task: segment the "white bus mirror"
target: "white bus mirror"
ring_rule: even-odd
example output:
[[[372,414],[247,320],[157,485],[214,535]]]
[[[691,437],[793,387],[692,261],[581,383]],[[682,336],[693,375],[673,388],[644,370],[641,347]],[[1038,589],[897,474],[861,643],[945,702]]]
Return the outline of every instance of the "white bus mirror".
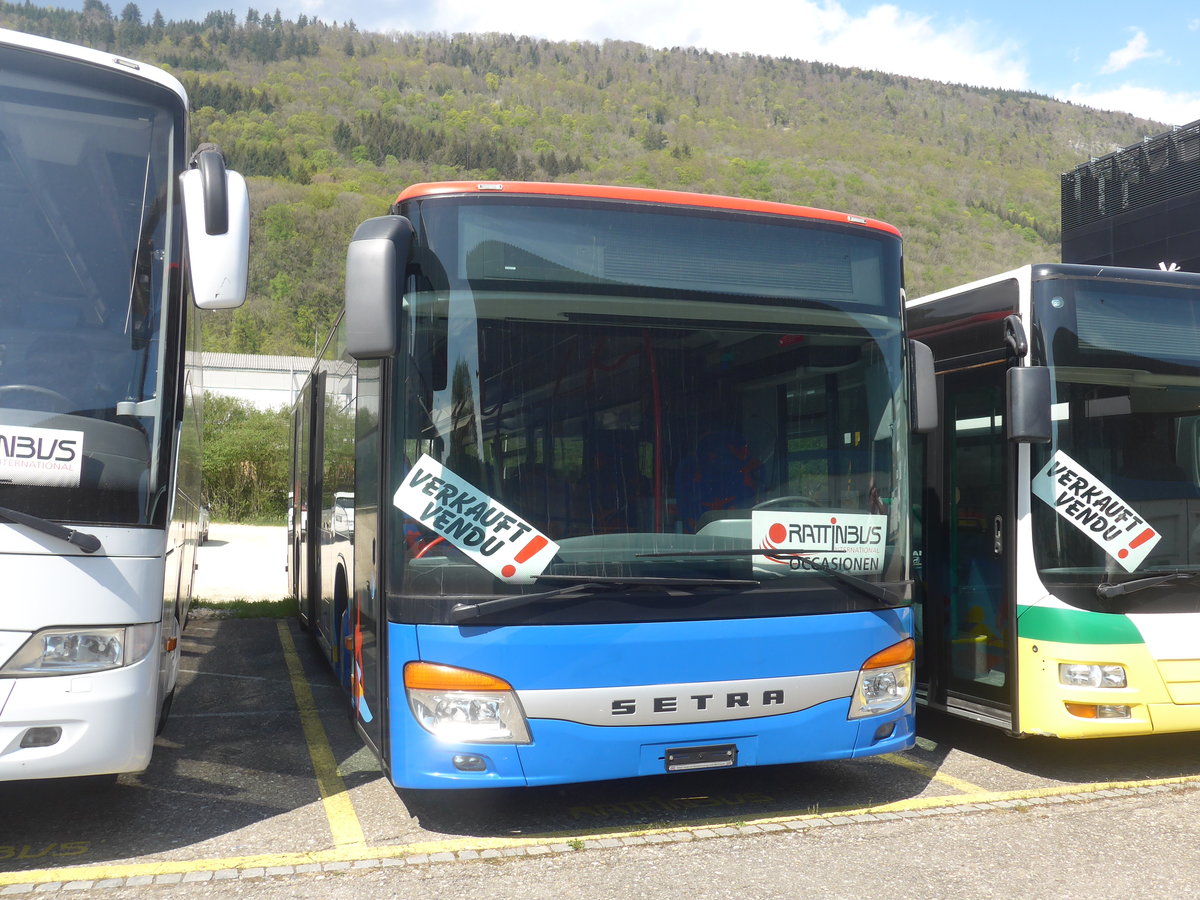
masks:
[[[220,151],[210,145],[204,145],[193,156],[193,167],[180,175],[188,249],[189,268],[195,304],[202,309],[226,309],[238,307],[244,302],[247,290],[249,246],[249,201],[245,181],[239,173],[226,169]]]

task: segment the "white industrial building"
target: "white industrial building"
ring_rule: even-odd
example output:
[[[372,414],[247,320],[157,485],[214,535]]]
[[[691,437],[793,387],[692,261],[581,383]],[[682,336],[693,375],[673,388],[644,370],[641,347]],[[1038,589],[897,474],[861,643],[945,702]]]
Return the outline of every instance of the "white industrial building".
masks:
[[[237,398],[260,409],[290,408],[312,367],[314,359],[310,357],[204,352],[202,356],[204,389],[207,393]]]

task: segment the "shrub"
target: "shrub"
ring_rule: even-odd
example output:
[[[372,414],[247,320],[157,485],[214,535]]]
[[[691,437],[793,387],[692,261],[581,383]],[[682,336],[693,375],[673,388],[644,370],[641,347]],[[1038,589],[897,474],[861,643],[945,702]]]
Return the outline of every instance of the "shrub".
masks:
[[[290,418],[286,409],[262,410],[235,398],[211,394],[205,394],[203,475],[206,495],[213,518],[233,522],[277,517],[282,521],[285,514],[290,462]]]

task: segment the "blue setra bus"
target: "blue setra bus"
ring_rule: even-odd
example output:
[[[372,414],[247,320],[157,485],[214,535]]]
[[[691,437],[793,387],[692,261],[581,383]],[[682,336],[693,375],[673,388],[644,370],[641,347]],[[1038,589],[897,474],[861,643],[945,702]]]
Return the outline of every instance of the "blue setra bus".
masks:
[[[901,235],[882,222],[790,205],[650,190],[561,184],[441,183],[407,188],[388,215],[362,223],[348,249],[345,307],[294,408],[292,515],[289,563],[302,617],[349,691],[355,722],[396,785],[415,789],[524,786],[861,756],[907,749],[914,741],[908,465],[909,436],[930,408],[931,361],[903,335]]]

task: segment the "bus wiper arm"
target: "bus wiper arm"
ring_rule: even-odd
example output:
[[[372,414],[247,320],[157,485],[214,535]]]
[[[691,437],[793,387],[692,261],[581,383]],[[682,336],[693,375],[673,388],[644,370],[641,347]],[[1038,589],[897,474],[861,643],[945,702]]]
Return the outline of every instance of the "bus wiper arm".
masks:
[[[561,575],[539,575],[535,580],[541,582],[559,583],[569,582],[563,586],[549,591],[532,594],[517,594],[494,598],[475,603],[460,603],[451,608],[451,618],[456,622],[462,622],[490,613],[516,608],[549,599],[571,596],[592,589],[614,590],[624,586],[675,588],[711,586],[727,586],[744,587],[760,585],[759,581],[750,579],[677,578],[663,577]]]
[[[1096,595],[1105,600],[1114,598],[1122,595],[1135,593],[1168,582],[1180,580],[1189,580],[1200,577],[1200,572],[1175,572],[1157,576],[1151,576],[1120,583],[1101,583],[1096,588]]]
[[[627,585],[642,586],[690,587],[703,586],[756,586],[762,583],[755,579],[667,577],[653,576],[601,576],[579,575],[538,575],[535,580],[542,582],[569,582],[575,585],[593,584],[615,586]]]
[[[68,528],[45,519],[5,507],[0,506],[0,517],[13,523],[20,524],[40,532],[67,542],[80,548],[85,553],[93,553],[101,547],[101,541],[92,534]]]
[[[787,557],[799,558],[802,566],[829,576],[890,608],[905,605],[905,600],[881,584],[874,583],[816,561],[809,556],[812,551],[799,551],[747,549],[745,550],[719,550],[673,551],[639,554],[639,557],[667,558],[671,557],[756,556],[766,556],[774,558]]]

